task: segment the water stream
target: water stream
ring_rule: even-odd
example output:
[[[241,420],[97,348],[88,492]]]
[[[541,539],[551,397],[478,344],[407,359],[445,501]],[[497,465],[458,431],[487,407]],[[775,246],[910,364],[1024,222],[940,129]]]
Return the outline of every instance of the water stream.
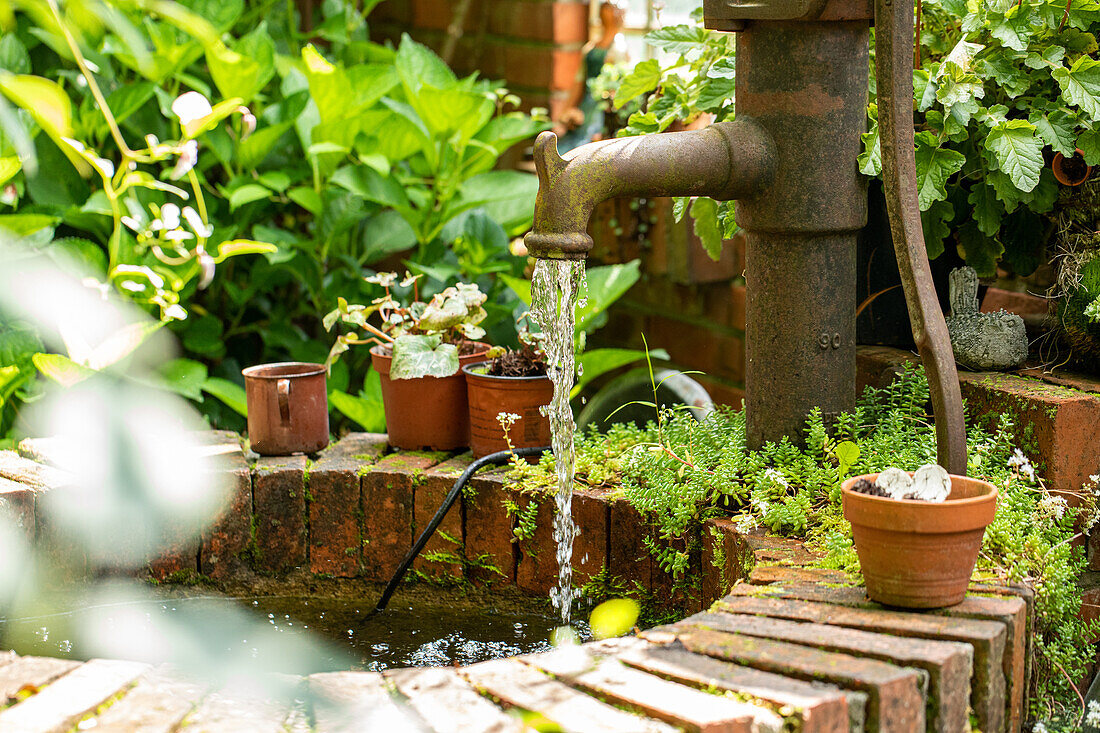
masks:
[[[554,531],[559,569],[559,586],[551,592],[551,601],[560,611],[564,625],[570,624],[572,602],[576,596],[572,586],[572,551],[577,529],[571,515],[571,508],[574,471],[574,437],[575,425],[570,404],[570,394],[576,374],[576,366],[574,345],[575,313],[584,276],[584,260],[540,260],[536,262],[532,282],[532,300],[531,313],[545,335],[543,347],[547,357],[549,375],[554,385],[554,395],[546,413],[550,419],[553,452],[555,457],[557,483]]]

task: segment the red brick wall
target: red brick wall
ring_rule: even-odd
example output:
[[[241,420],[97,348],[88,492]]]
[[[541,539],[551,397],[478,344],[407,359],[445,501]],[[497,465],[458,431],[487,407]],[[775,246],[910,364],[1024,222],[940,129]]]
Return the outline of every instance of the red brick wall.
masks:
[[[579,0],[472,0],[461,29],[462,33],[450,64],[458,74],[467,74],[477,70],[484,77],[506,81],[510,89],[523,99],[525,108],[546,107],[555,118],[563,107],[566,96],[581,69],[582,48],[588,37],[588,2]],[[372,36],[397,41],[404,31],[439,52],[455,19],[454,14],[460,0],[386,0],[375,9],[370,18]]]

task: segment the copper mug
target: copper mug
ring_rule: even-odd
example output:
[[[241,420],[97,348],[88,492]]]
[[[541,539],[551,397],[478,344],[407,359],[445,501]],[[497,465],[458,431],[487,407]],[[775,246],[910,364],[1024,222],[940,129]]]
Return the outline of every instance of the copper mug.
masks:
[[[248,432],[252,450],[262,455],[276,456],[316,452],[325,447],[329,440],[326,370],[322,364],[294,362],[255,365],[244,370],[248,419]]]

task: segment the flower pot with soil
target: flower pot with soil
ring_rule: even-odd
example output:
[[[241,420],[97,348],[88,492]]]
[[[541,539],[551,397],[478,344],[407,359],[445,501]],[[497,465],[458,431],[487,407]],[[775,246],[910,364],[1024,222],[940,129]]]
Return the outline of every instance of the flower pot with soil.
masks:
[[[964,476],[950,475],[950,492],[940,502],[862,493],[868,491],[883,493],[877,483],[883,472],[850,478],[842,486],[843,515],[851,523],[854,542],[870,598],[883,604],[907,608],[936,608],[957,604],[964,599],[977,559],[986,527],[994,520],[998,490],[988,482]]]
[[[550,425],[548,417],[542,414],[542,408],[551,402],[553,395],[553,385],[547,374],[546,362],[540,351],[526,343],[523,349],[499,354],[490,353],[491,360],[463,366],[469,401],[470,445],[475,458],[511,448],[550,446]]]
[[[406,276],[400,286],[414,288],[412,302],[404,307],[391,294],[390,288],[398,281],[395,273],[382,273],[365,279],[385,287],[386,295],[367,306],[349,304],[341,298],[337,309],[325,317],[325,326],[330,329],[337,320],[364,329],[368,334],[362,338],[355,332],[341,335],[331,350],[328,363],[332,363],[352,345],[370,343],[372,367],[379,373],[389,444],[400,449],[451,450],[469,445],[469,422],[465,379],[460,370],[463,365],[483,360],[490,347],[478,340],[486,333],[478,325],[487,315],[482,305],[487,297],[474,285],[460,284],[443,290],[426,303],[419,300],[415,284],[419,276]],[[376,314],[381,318],[381,326],[372,325],[367,319]]]

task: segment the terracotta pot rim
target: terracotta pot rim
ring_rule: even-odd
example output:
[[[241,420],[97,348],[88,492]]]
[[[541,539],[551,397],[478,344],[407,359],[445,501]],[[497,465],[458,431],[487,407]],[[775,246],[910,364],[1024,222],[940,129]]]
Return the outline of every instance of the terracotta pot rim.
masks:
[[[489,364],[489,361],[479,361],[481,362],[470,363],[460,368],[462,372],[476,379],[494,380],[513,382],[534,381],[545,380],[549,381],[549,377],[547,374],[531,376],[518,376],[492,375],[481,373],[475,373],[472,369]]]
[[[242,369],[241,374],[247,378],[272,380],[313,376],[326,373],[327,369],[323,364],[291,361],[287,362],[268,363],[252,366]],[[300,371],[294,371],[290,373],[265,373],[265,370],[281,368],[294,368],[296,367],[305,368]]]
[[[964,508],[996,501],[998,494],[997,487],[986,481],[972,477],[949,474],[950,478],[953,482],[958,479],[979,484],[983,484],[988,487],[988,491],[978,496],[955,499],[948,498],[943,502],[931,502],[919,500],[901,499],[896,499],[871,495],[853,491],[850,486],[860,479],[865,479],[874,483],[879,474],[875,473],[851,477],[845,480],[841,487],[843,495],[850,497],[857,501],[864,501],[876,504],[895,506],[920,507],[932,508],[950,506],[954,508]],[[915,472],[906,472],[911,476]]]

